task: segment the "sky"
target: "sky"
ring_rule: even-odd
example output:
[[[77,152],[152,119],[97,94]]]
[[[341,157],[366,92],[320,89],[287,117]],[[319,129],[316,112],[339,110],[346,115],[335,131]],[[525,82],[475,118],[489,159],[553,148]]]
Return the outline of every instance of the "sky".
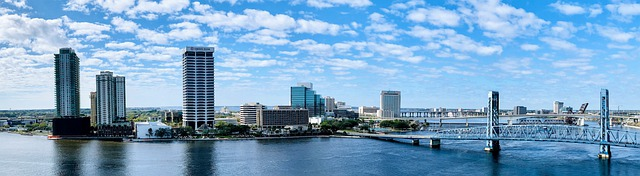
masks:
[[[354,106],[379,106],[380,90],[401,90],[403,108],[480,108],[486,106],[488,91],[500,91],[500,109],[511,109],[518,104],[533,109],[552,109],[555,100],[578,109],[582,103],[590,102],[590,109],[598,109],[600,88],[609,88],[611,109],[640,109],[640,74],[638,58],[640,38],[640,1],[549,1],[445,0],[441,1],[403,0],[302,0],[285,1],[253,0],[213,0],[203,1],[181,0],[46,0],[0,0],[0,109],[55,109],[53,54],[63,47],[73,47],[80,57],[81,107],[89,108],[89,92],[95,91],[95,75],[104,69],[126,77],[127,107],[181,106],[182,102],[182,80],[181,51],[187,46],[215,46],[216,71],[215,104],[219,106],[238,106],[249,101],[270,105],[285,105],[289,103],[290,87],[299,82],[312,82],[317,93]]]

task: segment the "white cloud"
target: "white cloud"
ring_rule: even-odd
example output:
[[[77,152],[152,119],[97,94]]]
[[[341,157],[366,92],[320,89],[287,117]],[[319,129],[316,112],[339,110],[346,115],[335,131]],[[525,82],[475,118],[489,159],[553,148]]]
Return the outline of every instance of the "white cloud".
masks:
[[[105,44],[106,49],[107,48],[118,49],[123,49],[136,50],[141,48],[141,47],[132,42],[121,42],[123,43],[113,42],[114,41]]]
[[[602,13],[603,12],[602,8],[599,4],[595,4],[589,7],[589,17],[595,17]]]
[[[460,16],[454,11],[448,10],[444,8],[440,7],[432,7],[427,9],[420,8],[410,11],[406,18],[409,20],[416,22],[428,22],[436,26],[449,26],[453,27],[458,26],[460,20]]]
[[[132,21],[125,20],[119,17],[114,17],[111,22],[115,27],[115,30],[120,32],[133,33],[139,28],[139,25],[136,23]]]
[[[530,44],[523,44],[519,47],[523,50],[528,51],[535,51],[539,49],[540,47],[538,45]]]
[[[510,74],[523,75],[528,75],[533,74],[537,71],[531,69],[532,59],[530,58],[525,58],[521,59],[502,59],[492,65]]]
[[[613,17],[617,20],[626,22],[630,22],[630,21],[634,15],[635,16],[640,15],[640,4],[634,3],[619,3],[615,4],[609,4],[604,7],[611,12]]]
[[[80,64],[80,66],[98,66],[104,63],[103,62],[101,59],[91,58],[90,59],[86,59],[81,61]]]
[[[300,19],[296,21],[297,23],[297,27],[294,31],[298,33],[320,34],[326,34],[333,35],[333,36],[337,35],[341,28],[339,25],[327,23],[327,22],[316,20],[308,20]]]
[[[556,2],[549,5],[554,8],[556,9],[561,13],[567,15],[573,15],[582,14],[586,13],[586,11],[583,7],[566,3],[559,1]]]
[[[361,8],[373,5],[372,1],[366,0],[306,0],[306,4],[311,7],[321,8],[325,8],[337,6],[342,5],[346,5],[353,8]],[[298,4],[301,2],[299,1],[293,1],[293,4]]]
[[[289,43],[290,41],[285,38],[289,35],[285,33],[280,31],[275,31],[267,29],[263,29],[252,33],[248,33],[240,37],[237,41],[242,42],[249,42],[258,44],[269,45],[284,45]]]
[[[152,15],[159,14],[168,14],[180,11],[184,9],[190,5],[189,0],[162,0],[158,2],[146,0],[138,0],[136,6],[130,10],[125,13],[130,16],[134,16],[138,14]],[[155,17],[150,18],[154,19]]]
[[[573,37],[574,35],[578,30],[574,25],[573,27],[573,23],[569,22],[562,21],[558,21],[557,23],[556,21],[556,25],[550,28],[550,34],[557,37],[566,39],[569,38]]]
[[[168,44],[172,41],[183,41],[197,38],[201,38],[204,34],[199,28],[198,24],[189,22],[183,22],[181,23],[171,24],[168,26],[172,29],[168,32],[151,30],[147,29],[140,29],[136,30],[136,38],[152,43],[157,44]]]
[[[540,38],[540,40],[546,43],[551,46],[552,49],[557,50],[576,50],[578,49],[575,44],[572,43],[565,40],[554,38],[546,37],[542,37],[544,38]]]
[[[470,21],[478,25],[480,29],[484,30],[483,35],[494,38],[505,39],[510,39],[521,36],[531,36],[537,34],[539,30],[549,23],[548,22],[537,17],[534,13],[528,12],[523,9],[513,7],[496,0],[466,0],[470,7],[460,7],[459,10],[462,11],[465,17],[470,19]]]
[[[500,54],[502,51],[502,46],[496,45],[486,46],[480,43],[475,41],[468,37],[457,33],[456,31],[449,29],[435,29],[433,30],[425,28],[421,26],[415,26],[407,33],[411,36],[419,38],[426,42],[435,42],[442,45],[447,46],[452,49],[467,52],[473,52],[480,55],[487,55]]]
[[[595,69],[596,67],[592,65],[590,65],[591,60],[589,59],[577,58],[579,59],[573,59],[559,60],[552,63],[552,67],[557,68],[561,68],[575,71],[576,73],[582,75],[587,73],[585,72]]]
[[[69,27],[69,29],[73,30],[75,32],[71,33],[71,36],[86,36],[85,40],[86,39],[90,41],[101,41],[99,40],[110,38],[110,36],[103,33],[103,32],[107,32],[111,29],[110,25],[106,24],[95,23],[85,22],[76,22],[70,21],[72,20],[65,16],[63,18],[65,25]]]
[[[635,35],[631,33],[624,32],[619,29],[615,27],[611,27],[605,26],[596,25],[595,27],[598,32],[598,34],[609,39],[613,41],[624,43],[625,43],[629,40],[635,37]]]
[[[239,59],[234,57],[232,58],[228,58],[222,59],[223,61],[217,64],[218,66],[225,67],[237,68],[252,67],[268,67],[280,64],[280,65],[284,64],[284,63],[271,59],[266,60],[246,59]]]
[[[4,43],[9,46],[18,47],[25,47],[38,53],[53,53],[58,50],[62,46],[68,46],[72,45],[67,37],[65,32],[62,28],[62,20],[59,19],[47,20],[39,18],[30,18],[24,15],[2,15],[0,18],[0,43]]]
[[[4,2],[12,5],[19,8],[30,8],[30,7],[26,5],[26,0],[4,0]]]

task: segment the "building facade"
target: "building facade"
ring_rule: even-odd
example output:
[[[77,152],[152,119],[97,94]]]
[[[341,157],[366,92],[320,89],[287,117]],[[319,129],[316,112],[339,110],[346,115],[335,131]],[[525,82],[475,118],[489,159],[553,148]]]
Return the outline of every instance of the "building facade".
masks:
[[[183,125],[197,129],[203,126],[213,127],[215,118],[214,81],[214,47],[186,47],[182,55],[183,73]]]
[[[381,91],[380,96],[380,111],[378,115],[381,117],[385,118],[389,118],[400,117],[401,99],[401,95],[400,91]]]
[[[90,100],[91,104],[90,115],[90,122],[92,126],[95,126],[97,123],[97,105],[96,96],[96,92],[90,92]]]
[[[358,113],[361,115],[365,116],[369,115],[367,116],[375,116],[377,112],[380,109],[377,107],[373,107],[375,106],[370,107],[364,106],[360,106],[358,109]]]
[[[113,123],[118,123],[126,121],[126,104],[125,81],[125,77],[121,76],[114,76],[113,72],[107,71],[101,71],[99,75],[96,75],[96,125],[109,125]]]
[[[261,109],[257,111],[258,115],[257,123],[259,127],[264,128],[268,128],[272,127],[277,128],[283,128],[286,126],[304,126],[308,125],[309,121],[309,110],[305,109],[283,109],[263,110]]]
[[[324,96],[325,107],[325,111],[327,112],[331,112],[337,108],[335,101],[335,98],[334,98],[327,96],[325,98]]]
[[[523,106],[515,106],[513,111],[513,115],[523,115],[527,113],[527,108]]]
[[[56,108],[56,118],[76,118],[80,117],[80,96],[79,63],[79,59],[74,50],[70,48],[61,48],[58,54],[54,54],[55,58],[54,61],[55,66]]]
[[[553,113],[558,114],[562,113],[562,110],[564,103],[559,101],[554,101],[553,112]]]
[[[291,87],[290,102],[292,108],[296,109],[300,109],[300,108],[309,110],[309,117],[316,116],[320,116],[324,115],[325,103],[323,98],[312,89],[312,83],[298,83],[298,86]]]
[[[246,103],[241,106],[240,107],[240,123],[243,124],[248,125],[252,125],[257,123],[257,117],[258,119],[257,112],[258,110],[262,110],[266,109],[266,106],[256,102],[252,102],[254,103]]]

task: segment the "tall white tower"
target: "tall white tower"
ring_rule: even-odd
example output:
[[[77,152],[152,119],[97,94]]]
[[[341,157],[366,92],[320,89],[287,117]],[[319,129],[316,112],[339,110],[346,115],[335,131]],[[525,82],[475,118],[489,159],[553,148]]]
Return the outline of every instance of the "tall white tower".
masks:
[[[214,87],[214,47],[186,47],[183,53],[182,61],[183,67],[183,126],[188,126],[197,129],[203,126],[213,127],[215,114]]]

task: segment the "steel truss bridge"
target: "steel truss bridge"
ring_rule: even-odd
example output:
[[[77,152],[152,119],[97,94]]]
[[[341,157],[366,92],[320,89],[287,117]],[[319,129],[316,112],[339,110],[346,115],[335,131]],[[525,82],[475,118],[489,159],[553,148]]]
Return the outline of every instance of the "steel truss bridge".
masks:
[[[601,102],[600,128],[562,125],[500,125],[498,114],[498,92],[493,91],[489,93],[489,112],[485,118],[488,118],[486,127],[478,127],[451,129],[439,131],[431,135],[405,135],[383,134],[359,133],[348,132],[347,135],[381,139],[405,139],[412,140],[413,145],[419,145],[419,140],[430,140],[430,145],[436,147],[440,147],[440,140],[483,140],[487,142],[485,150],[491,152],[500,150],[499,140],[528,141],[560,142],[571,143],[595,144],[600,146],[599,158],[609,159],[611,155],[610,146],[640,148],[640,133],[636,132],[609,129],[610,116],[609,116],[608,89],[602,89],[600,98]]]

